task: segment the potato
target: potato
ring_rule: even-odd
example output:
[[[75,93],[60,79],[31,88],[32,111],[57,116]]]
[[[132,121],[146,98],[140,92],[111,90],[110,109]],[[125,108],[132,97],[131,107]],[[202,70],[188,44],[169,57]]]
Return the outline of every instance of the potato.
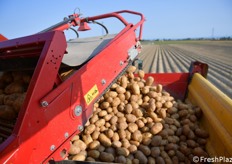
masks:
[[[117,111],[117,113],[115,114],[118,118],[118,121],[119,123],[122,118],[124,122],[125,121],[127,120],[124,118],[124,113],[122,112]]]
[[[158,96],[157,92],[153,91],[150,91],[146,94],[150,97],[148,98],[157,98]]]
[[[110,91],[106,93],[106,96],[109,97],[116,98],[118,94],[118,93],[114,91]]]
[[[73,160],[81,161],[85,161],[86,157],[85,155],[81,154],[77,154],[73,156],[72,159]]]
[[[142,80],[144,78],[145,74],[146,73],[142,70],[138,70],[138,75]]]
[[[197,146],[195,141],[193,140],[187,140],[186,142],[188,146],[188,147],[193,148],[195,148]]]
[[[197,117],[195,115],[191,115],[189,118],[191,122],[196,122],[197,121]]]
[[[160,164],[165,164],[165,162],[163,158],[159,156],[159,157],[156,158],[156,162]]]
[[[188,136],[188,135],[191,130],[188,125],[184,125],[182,128],[182,134],[186,136]]]
[[[140,89],[138,84],[137,83],[133,83],[131,87],[131,90],[133,94],[138,95],[140,94]]]
[[[126,134],[125,130],[120,129],[119,131],[118,129],[119,138],[122,139],[126,138]]]
[[[170,164],[172,164],[172,160],[171,159],[167,153],[166,151],[161,151],[161,157],[164,159],[165,163]]]
[[[166,151],[173,150],[177,150],[178,148],[177,144],[171,143],[169,143],[165,145],[165,149]]]
[[[131,114],[126,114],[125,117],[126,117],[126,121],[129,123],[134,123],[137,119],[135,115]]]
[[[170,108],[174,106],[173,105],[172,102],[168,101],[164,103],[164,105],[166,108]]]
[[[126,138],[121,140],[122,143],[122,147],[128,148],[130,145],[130,143]]]
[[[129,123],[128,126],[128,130],[132,133],[133,133],[138,130],[138,127],[136,123]]]
[[[100,152],[104,152],[105,151],[105,147],[102,145],[101,144],[98,148],[99,153]]]
[[[88,148],[93,150],[94,149],[98,149],[100,145],[100,142],[96,140],[95,140],[89,144],[88,147]]]
[[[89,150],[87,154],[89,158],[90,157],[91,157],[95,159],[99,158],[100,154],[101,153],[97,150]]]
[[[138,128],[141,128],[145,126],[144,122],[141,120],[136,120],[136,124],[138,125]]]
[[[109,129],[105,131],[105,133],[108,138],[112,138],[114,134],[114,131],[111,129]]]
[[[18,113],[22,107],[23,104],[25,99],[26,94],[24,92],[23,94],[19,94],[18,96],[13,103],[14,111],[15,109],[16,113]]]
[[[87,145],[92,142],[93,142],[93,140],[91,136],[92,135],[82,135],[82,139],[86,145]],[[82,150],[82,149],[81,148],[81,150]]]
[[[100,134],[100,132],[96,130],[97,131],[94,131],[91,135],[91,136],[93,140],[97,140]]]
[[[140,131],[144,133],[147,132],[151,131],[150,130],[150,128],[146,126],[145,126],[141,128],[140,127]]]
[[[132,140],[128,141],[133,145],[137,146],[137,148],[140,144],[140,142],[138,141]]]
[[[157,134],[163,129],[163,125],[162,124],[158,122],[159,123],[154,123],[156,124],[151,127],[151,132],[153,135]]]
[[[95,131],[96,127],[94,124],[91,124],[85,128],[84,133],[87,134],[91,134]]]
[[[131,132],[129,130],[125,130],[126,134],[126,138],[127,140],[131,140]]]
[[[134,153],[137,151],[137,146],[132,144],[128,147],[129,152],[133,154]]]
[[[121,142],[118,140],[112,142],[112,147],[117,148],[117,147],[121,147],[122,146],[122,142]]]
[[[116,156],[116,152],[115,148],[111,147],[107,147],[105,150],[105,152],[112,154],[114,156]]]
[[[143,164],[147,164],[147,158],[143,153],[143,152],[139,150],[135,153],[134,157],[135,155],[135,158],[139,160],[139,163]]]
[[[119,94],[124,94],[126,91],[127,90],[123,87],[119,86],[116,87],[116,92]]]
[[[199,137],[204,138],[208,138],[209,136],[208,132],[202,129],[198,128],[195,130],[195,134]]]
[[[121,130],[125,130],[128,126],[129,125],[125,122],[120,122],[117,124],[117,128]],[[137,126],[135,123],[134,124]],[[123,118],[124,118],[124,117],[123,116]]]
[[[98,138],[100,142],[103,146],[108,147],[112,145],[111,141],[105,134],[101,133]]]
[[[187,156],[187,155],[191,154],[191,149],[189,148],[185,145],[180,145],[179,149],[181,153],[182,153]]]
[[[154,158],[150,156],[148,158],[148,164],[155,164],[156,162],[155,163],[155,158]]]
[[[10,120],[8,121],[16,119],[17,116],[15,111],[14,111],[13,107],[12,107],[8,105],[0,105],[0,118],[6,120]]]
[[[164,117],[165,119],[167,115],[166,114],[166,108],[161,108],[159,112],[160,117],[164,119]]]
[[[197,148],[194,148],[192,153],[194,153],[192,154],[199,157],[203,156],[204,157],[208,157],[208,154],[200,147],[196,147]]]
[[[133,114],[137,117],[142,117],[143,116],[143,112],[142,109],[135,109],[132,111],[132,115]]]
[[[2,102],[6,105],[13,106],[16,100],[19,99],[20,96],[21,98],[22,94],[18,93],[12,93],[14,94],[6,95],[4,97],[4,102]]]
[[[137,102],[132,101],[132,102],[129,103],[131,104],[133,109],[132,113],[133,115],[133,111],[139,108],[139,106]]]
[[[79,148],[80,148],[81,151],[86,149],[87,147],[87,145],[81,140],[75,140],[73,143],[73,145]]]
[[[131,136],[133,140],[140,142],[142,141],[142,135],[140,131],[138,130],[137,130],[131,134],[133,135]]]
[[[72,155],[76,155],[76,154],[80,153],[81,149],[75,145],[71,144],[70,148],[68,152],[68,153]]]
[[[89,119],[91,120],[89,120],[91,124],[95,123],[99,118],[98,119],[98,115],[94,115]]]
[[[178,112],[179,116],[182,117],[186,117],[188,114],[188,110],[182,110]]]
[[[207,140],[202,138],[198,138],[197,141],[197,143],[201,146],[205,145],[207,142]]]
[[[101,152],[100,155],[99,159],[104,162],[113,162],[114,160],[114,156],[112,154],[104,152]]]
[[[132,94],[128,91],[126,91],[125,94],[125,99],[128,100],[130,99],[131,95]]]
[[[122,103],[125,102],[126,98],[124,93],[123,95],[122,93],[118,95],[119,100],[120,98],[121,104],[123,107],[124,109],[125,105]],[[123,109],[123,111],[124,111],[124,110]]]
[[[151,151],[149,147],[145,145],[142,145],[142,144],[138,146],[138,149],[143,152],[143,153],[145,156],[149,156],[151,153]]]
[[[113,100],[113,102],[111,102],[111,106],[113,107],[117,107],[121,102],[119,98],[117,97],[116,96]]]
[[[21,82],[13,82],[7,86],[4,90],[5,93],[8,94],[19,93],[23,93],[25,91],[23,85],[23,83]]]
[[[152,118],[154,122],[158,123],[158,122],[162,121],[162,118],[159,118],[156,113],[152,112],[148,113],[151,118]]]
[[[125,157],[129,155],[129,150],[127,148],[123,147],[117,147],[116,149],[116,153],[119,155],[125,156]]]
[[[121,85],[123,88],[127,88],[127,85],[128,81],[127,77],[123,75],[121,78]]]
[[[105,125],[105,120],[103,119],[99,119],[99,120],[95,122],[96,127],[100,127]]]
[[[113,134],[112,141],[119,141],[120,138],[118,133],[117,132]]]
[[[134,73],[136,71],[136,67],[134,66],[129,66],[127,70],[127,73]]]
[[[101,106],[100,104],[101,109],[105,109],[109,107],[110,105],[110,103],[106,101],[105,101],[101,103]],[[111,96],[110,98],[112,99]]]
[[[95,162],[95,159],[91,157],[87,157],[86,160],[87,161],[91,162]]]
[[[115,159],[115,162],[120,163],[126,163],[127,161],[126,157],[121,155],[119,157],[118,155]]]
[[[78,140],[80,139],[79,135],[75,135],[71,140],[71,142],[75,142],[73,141]]]
[[[138,159],[134,158],[133,160],[132,158],[132,163],[135,164],[139,164],[140,161]]]
[[[154,82],[154,78],[151,76],[149,76],[146,80],[146,86],[151,86],[153,83]]]
[[[188,109],[188,105],[181,102],[179,102],[178,105],[178,109],[181,110],[187,110]]]
[[[140,96],[133,94],[132,94],[129,100],[131,102],[136,102],[138,105],[139,97]]]
[[[158,83],[156,90],[158,93],[161,93],[163,88],[163,86],[159,84]]]
[[[185,155],[181,152],[177,150],[176,152],[176,156],[177,156],[179,161],[184,161],[185,159]]]

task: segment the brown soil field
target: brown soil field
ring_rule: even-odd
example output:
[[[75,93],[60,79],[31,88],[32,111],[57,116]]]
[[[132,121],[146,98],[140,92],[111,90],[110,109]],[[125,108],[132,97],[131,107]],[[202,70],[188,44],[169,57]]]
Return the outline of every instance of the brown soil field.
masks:
[[[153,73],[188,72],[189,66],[192,61],[198,61],[206,63],[210,66],[209,67],[207,79],[228,96],[232,99],[232,41],[173,41],[167,42],[158,42],[142,44],[143,45],[141,54],[139,56],[140,59],[143,60],[143,68],[145,72],[149,73]]]

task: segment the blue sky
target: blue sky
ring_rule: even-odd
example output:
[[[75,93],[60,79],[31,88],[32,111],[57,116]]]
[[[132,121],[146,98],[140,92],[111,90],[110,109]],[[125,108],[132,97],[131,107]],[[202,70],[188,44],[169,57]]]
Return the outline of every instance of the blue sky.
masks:
[[[89,16],[93,16],[125,9],[137,11],[143,13],[146,18],[146,21],[144,25],[143,35],[143,39],[158,39],[169,38],[173,39],[182,38],[211,37],[213,33],[214,37],[228,36],[232,36],[232,0],[143,0],[145,1],[137,0],[118,0],[114,1],[92,0],[86,1],[88,0],[0,0],[0,21],[1,19],[0,32],[10,39],[33,34],[38,32],[58,22],[63,20],[63,18],[73,13],[75,8],[79,7],[84,17]],[[113,19],[111,20],[102,20],[102,23],[108,27],[110,32],[115,33],[123,27]],[[102,29],[94,25],[91,32],[80,33],[80,36],[101,35]],[[136,17],[132,17],[126,16],[132,23],[137,21]],[[71,31],[66,33],[68,37],[72,37]]]

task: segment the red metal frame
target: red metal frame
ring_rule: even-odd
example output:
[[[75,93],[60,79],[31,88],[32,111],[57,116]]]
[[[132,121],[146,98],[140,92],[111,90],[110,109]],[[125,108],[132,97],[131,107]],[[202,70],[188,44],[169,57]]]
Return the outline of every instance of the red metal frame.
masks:
[[[194,61],[196,62],[192,62],[189,68],[189,73],[153,73],[145,74],[145,80],[148,76],[152,76],[154,79],[154,85],[158,85],[159,84],[163,85],[163,89],[170,93],[171,95],[177,99],[184,100],[186,97],[188,90],[188,84],[189,84],[194,73],[199,73],[204,77],[208,76],[207,75],[208,69],[208,65],[204,63],[198,62],[200,61]]]
[[[1,34],[0,35],[0,42],[3,41],[8,40],[6,37]]]
[[[60,67],[62,59],[66,49],[66,43],[64,33],[58,30],[63,30],[68,26],[62,25],[58,28],[50,30],[51,32],[42,33],[26,37],[5,41],[0,43],[0,60],[6,60],[19,57],[26,58],[36,56],[39,58],[33,74],[27,93],[25,101],[21,109],[15,126],[12,134],[4,143],[0,145],[0,163],[46,163],[50,160],[60,160],[64,158],[61,154],[69,149],[70,145],[69,141],[74,135],[80,132],[81,128],[86,122],[92,113],[93,104],[110,84],[125,68],[129,64],[128,57],[128,51],[132,46],[136,48],[136,43],[141,37],[141,31],[139,36],[140,37],[136,37],[135,30],[139,26],[141,30],[144,19],[143,15],[139,13],[128,11],[121,11],[95,17],[89,17],[87,21],[110,17],[117,17],[127,26],[108,44],[107,48],[103,49],[99,54],[89,61],[79,69],[70,77],[66,81],[62,82],[59,80],[58,71]],[[119,14],[125,12],[140,15],[142,19],[135,25],[126,22]],[[98,94],[93,98],[91,102],[87,104],[84,96],[88,94],[94,86],[97,86]],[[77,107],[83,109],[79,116],[75,114]],[[32,53],[35,50],[41,50],[41,52]],[[31,50],[32,44],[35,48]],[[85,21],[85,18],[80,21]],[[36,48],[36,45],[41,48]]]
[[[149,77],[147,76],[152,76],[154,79],[154,84],[156,85],[160,84],[164,87],[162,88],[171,94],[171,95],[177,99],[184,100],[187,89],[189,76],[191,74],[187,73],[159,73],[155,74],[151,73],[152,74],[145,74],[145,78]]]

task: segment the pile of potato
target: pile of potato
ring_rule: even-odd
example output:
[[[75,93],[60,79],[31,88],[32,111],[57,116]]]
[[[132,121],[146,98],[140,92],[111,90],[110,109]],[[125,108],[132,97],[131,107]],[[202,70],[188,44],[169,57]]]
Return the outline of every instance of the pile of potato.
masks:
[[[187,101],[184,103],[180,101],[175,101],[173,97],[167,92],[162,89],[162,85],[153,86],[154,80],[151,76],[144,80],[144,73],[142,70],[136,71],[136,67],[130,66],[125,74],[119,78],[117,82],[113,85],[95,105],[93,114],[85,126],[83,132],[72,139],[68,159],[72,160],[91,161],[98,161],[107,162],[143,164],[164,163],[191,163],[193,156],[208,156],[204,148],[209,134],[204,130],[200,128],[197,120],[201,117],[202,113],[199,107],[193,106]],[[139,77],[134,76],[135,71]]]
[[[10,121],[15,120],[18,115],[20,109],[25,98],[27,88],[29,84],[31,77],[30,75],[24,72],[15,71],[13,72],[7,72],[1,73],[0,80],[0,119],[6,120]]]

